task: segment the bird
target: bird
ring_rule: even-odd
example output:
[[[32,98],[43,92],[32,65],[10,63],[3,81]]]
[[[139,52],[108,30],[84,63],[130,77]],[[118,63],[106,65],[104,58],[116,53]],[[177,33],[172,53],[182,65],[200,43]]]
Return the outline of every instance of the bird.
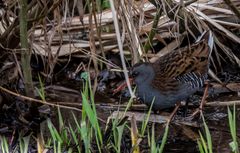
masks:
[[[202,32],[202,34],[196,42],[186,47],[171,51],[171,52],[161,57],[154,63],[144,62],[135,64],[130,70],[130,76],[133,80],[136,85],[136,96],[144,103],[150,107],[152,104],[152,110],[158,110],[167,109],[175,106],[176,103],[182,101],[186,101],[188,97],[203,87],[206,80],[209,67],[210,60],[210,56],[213,48],[213,39],[212,32],[210,30]]]

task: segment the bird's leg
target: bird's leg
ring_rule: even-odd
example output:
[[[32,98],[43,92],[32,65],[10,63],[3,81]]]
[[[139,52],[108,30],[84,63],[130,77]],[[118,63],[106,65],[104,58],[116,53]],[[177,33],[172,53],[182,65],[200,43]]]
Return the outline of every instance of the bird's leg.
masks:
[[[183,109],[183,117],[186,117],[187,116],[188,106],[189,102],[189,98],[187,98],[185,105]]]
[[[194,118],[197,114],[201,112],[202,114],[203,106],[205,105],[206,101],[205,101],[207,97],[208,93],[209,86],[209,82],[206,82],[206,86],[204,92],[201,102],[200,106],[199,107],[196,111],[194,111],[190,117],[190,118]]]
[[[172,113],[170,114],[168,122],[170,123],[176,113],[178,109],[181,105],[181,102],[177,103]]]
[[[209,86],[209,82],[206,82],[206,86],[204,92],[201,102],[200,107],[199,108],[201,112],[203,109],[203,107],[206,103],[206,99],[208,95]]]

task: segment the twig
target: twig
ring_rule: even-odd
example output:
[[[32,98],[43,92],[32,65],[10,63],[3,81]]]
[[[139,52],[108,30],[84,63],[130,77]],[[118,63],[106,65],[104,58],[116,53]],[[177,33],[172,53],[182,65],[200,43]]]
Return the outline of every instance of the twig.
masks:
[[[203,106],[207,105],[206,104],[206,98],[208,94],[209,84],[210,83],[207,83],[206,88],[205,88],[203,96],[200,104],[199,108],[196,109],[189,118],[194,118],[192,117],[196,116],[199,112],[201,116],[203,114],[203,113],[202,109],[203,111]]]
[[[110,0],[110,3],[113,16],[114,24],[116,32],[117,39],[118,45],[118,47],[120,51],[120,55],[123,68],[124,72],[123,70],[125,78],[130,94],[132,98],[135,97],[135,96],[131,88],[130,82],[128,78],[129,78],[128,75],[125,61],[124,57],[123,48],[122,41],[121,41],[119,28],[117,15],[115,9],[113,0]]]
[[[232,0],[224,0],[224,1],[230,8],[235,14],[240,20],[240,12],[236,6],[230,1]]]
[[[33,102],[35,102],[47,105],[61,108],[73,110],[77,111],[82,112],[82,110],[75,107],[71,107],[57,104],[55,104],[51,102],[44,101],[36,99],[22,95],[9,90],[1,86],[0,85],[0,90],[4,91],[5,92],[20,98]],[[102,119],[98,117],[97,117],[99,121],[104,122],[102,123],[106,123],[107,122]]]
[[[167,120],[168,125],[172,120],[178,109],[181,105],[180,101],[179,104],[178,102],[170,116],[169,117],[168,122]]]
[[[23,99],[26,100],[33,102],[35,102],[48,105],[51,106],[63,108],[68,109],[79,111],[81,112],[82,110],[75,107],[64,106],[62,105],[56,104],[49,102],[36,99],[26,96],[16,93],[5,88],[1,86],[0,85],[0,90],[4,91],[5,92],[15,96]]]
[[[237,101],[225,101],[227,102],[218,101],[210,102],[206,103],[206,106],[231,106],[235,104],[236,105],[240,105],[240,100],[235,100]]]
[[[87,50],[80,48],[82,49],[76,49],[79,51],[85,54],[86,55],[91,57],[92,58],[96,58],[98,61],[103,63],[111,67],[118,68],[120,69],[120,67],[113,63],[111,61],[106,59],[99,55],[95,53],[87,51]]]

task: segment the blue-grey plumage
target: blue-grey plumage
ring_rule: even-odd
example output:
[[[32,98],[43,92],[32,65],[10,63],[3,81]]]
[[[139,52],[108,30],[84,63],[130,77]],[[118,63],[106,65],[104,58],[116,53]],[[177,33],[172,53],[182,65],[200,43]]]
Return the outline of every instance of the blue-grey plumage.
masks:
[[[205,31],[199,38],[196,42],[190,46],[170,52],[170,53],[160,58],[154,63],[139,63],[133,66],[131,71],[134,81],[137,86],[137,95],[143,102],[149,106],[153,103],[153,110],[157,110],[172,107],[178,102],[186,99],[198,90],[203,87],[204,83],[207,78],[207,74],[209,67],[209,59],[213,46],[213,37],[211,31]]]

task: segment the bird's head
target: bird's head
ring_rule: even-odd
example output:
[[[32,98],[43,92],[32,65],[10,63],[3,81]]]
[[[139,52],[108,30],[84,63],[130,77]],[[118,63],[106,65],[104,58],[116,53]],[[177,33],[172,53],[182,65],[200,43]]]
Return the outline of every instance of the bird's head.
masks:
[[[131,68],[129,74],[131,79],[132,77],[134,81],[137,84],[145,82],[151,81],[151,80],[154,76],[154,71],[152,65],[149,63],[140,63],[136,64]]]

